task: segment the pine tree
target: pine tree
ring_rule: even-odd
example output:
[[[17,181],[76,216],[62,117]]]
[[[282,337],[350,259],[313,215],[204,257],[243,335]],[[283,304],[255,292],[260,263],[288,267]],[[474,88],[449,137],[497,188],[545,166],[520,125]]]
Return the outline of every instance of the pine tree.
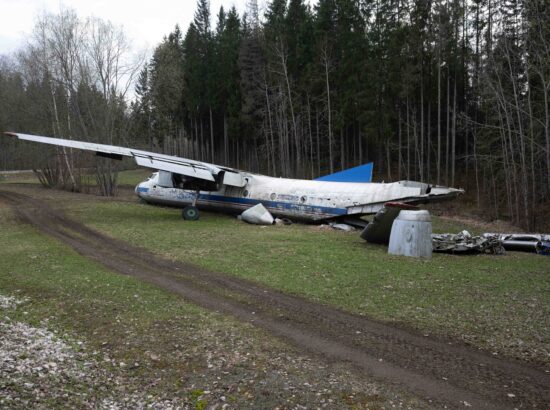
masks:
[[[181,43],[181,33],[177,25],[175,29],[155,50],[151,61],[150,68],[149,84],[150,90],[150,101],[154,126],[154,135],[158,142],[162,146],[166,136],[176,137],[183,124],[184,110],[183,98],[184,92],[184,78],[183,51]]]
[[[241,105],[240,75],[239,62],[239,52],[241,40],[241,33],[240,20],[236,10],[233,6],[226,15],[222,7],[218,15],[218,24],[216,30],[216,52],[215,63],[216,71],[215,76],[218,86],[216,96],[216,110],[223,119],[223,159],[226,164],[229,159],[229,146],[231,141],[240,136],[241,123],[240,119]]]

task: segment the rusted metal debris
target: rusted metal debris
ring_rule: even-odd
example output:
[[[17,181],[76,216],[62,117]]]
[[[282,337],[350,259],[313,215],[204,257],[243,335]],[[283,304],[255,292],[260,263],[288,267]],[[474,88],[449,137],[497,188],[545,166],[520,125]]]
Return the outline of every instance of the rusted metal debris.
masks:
[[[432,234],[432,244],[434,252],[459,253],[480,253],[500,255],[505,254],[505,249],[501,240],[498,235],[485,234],[484,236],[473,236],[467,231],[465,230],[457,234]]]

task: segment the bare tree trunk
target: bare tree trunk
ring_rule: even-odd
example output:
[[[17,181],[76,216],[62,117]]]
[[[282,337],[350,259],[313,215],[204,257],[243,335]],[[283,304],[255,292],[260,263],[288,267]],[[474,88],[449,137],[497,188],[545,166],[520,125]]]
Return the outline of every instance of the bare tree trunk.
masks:
[[[314,177],[314,168],[313,151],[314,153],[313,142],[311,116],[311,108],[309,94],[307,94],[307,105],[308,123],[309,143],[310,165],[310,178],[313,179]]]
[[[535,222],[535,208],[537,187],[536,187],[535,164],[535,154],[534,143],[535,139],[534,132],[534,119],[531,99],[532,95],[530,87],[527,96],[529,117],[530,147],[530,156],[531,178],[531,182],[530,186],[531,190],[530,195],[530,210],[529,229],[534,228]],[[526,71],[526,80],[527,84],[531,84],[528,68]]]
[[[322,57],[324,65],[325,77],[325,83],[327,99],[327,105],[328,127],[329,149],[330,174],[334,172],[333,157],[333,152],[332,148],[333,144],[332,129],[332,118],[331,97],[330,93],[329,70],[329,61],[330,59],[328,53],[328,44],[325,43],[322,52]]]
[[[421,112],[420,119],[420,146],[419,161],[420,179],[423,183],[425,181],[424,168],[424,157],[425,159],[424,148],[425,144],[424,139],[424,94],[423,77],[423,73],[421,73],[421,79],[420,84],[421,90],[421,97],[420,108]]]
[[[280,48],[277,50],[279,55],[281,66],[284,76],[288,98],[290,111],[291,115],[292,125],[294,139],[296,162],[296,169],[301,164],[299,141],[297,130],[297,124],[295,116],[292,96],[289,77],[287,67],[287,57],[281,41]]]
[[[520,148],[521,172],[522,176],[523,202],[523,208],[524,224],[529,228],[530,221],[529,218],[529,203],[528,184],[525,147],[523,123],[521,109],[518,96],[517,86],[511,63],[510,51],[507,46],[507,58],[510,78],[512,85],[513,92],[518,125]]]
[[[473,141],[474,145],[473,145],[474,167],[476,183],[476,200],[477,206],[479,209],[481,204],[480,197],[480,187],[479,180],[478,167],[477,146],[477,131],[476,127],[474,127],[473,134]]]
[[[385,144],[386,148],[386,153],[387,169],[387,173],[388,181],[392,181],[391,166],[390,144],[389,140],[388,139]]]
[[[62,147],[63,154],[67,168],[68,173],[72,184],[71,190],[75,191],[76,187],[76,181],[74,176],[73,167],[72,161],[69,160],[69,155],[67,151],[66,147]],[[68,91],[67,96],[67,125],[68,135],[69,139],[72,139],[72,135],[70,109],[70,97]],[[72,150],[68,149],[70,154],[72,159]]]
[[[410,119],[409,106],[409,99],[407,95],[406,104],[406,110],[407,116],[406,114],[407,122],[407,179],[409,180],[411,179],[410,172],[410,124],[409,117]]]
[[[193,145],[194,155],[194,159],[199,160],[200,158],[200,149],[199,134],[197,120],[196,116],[195,115],[194,120],[194,121],[195,141]]]
[[[401,114],[401,110],[398,103],[396,109],[398,113],[398,179],[400,180],[402,176],[402,133]]]
[[[272,175],[276,177],[276,170],[275,151],[274,136],[272,119],[271,106],[269,96],[269,92],[267,82],[265,75],[264,76],[264,88],[265,92],[266,104],[268,115],[269,126],[270,140],[270,144],[272,171]]]
[[[320,139],[319,118],[319,113],[317,107],[316,110],[316,137],[317,163],[317,176],[321,176],[321,163],[320,144]]]
[[[264,118],[262,123],[263,127],[263,132],[265,139],[265,148],[266,152],[265,152],[267,160],[267,173],[269,174],[271,171],[271,153],[268,130],[268,126],[267,125],[268,119]]]
[[[351,151],[353,155],[353,165],[355,166],[359,164],[359,159],[358,157],[359,153],[357,147],[358,142],[357,141],[357,134],[355,131],[355,121],[353,124],[353,130],[351,136],[351,140],[353,144],[352,148],[351,146]]]
[[[437,83],[438,81],[437,90],[438,109],[437,126],[437,177],[436,181],[438,185],[441,184],[441,32],[441,13],[439,13],[438,47],[437,67]]]
[[[501,80],[498,72],[496,72],[499,82],[498,82],[500,93],[496,93],[500,108],[498,111],[502,131],[504,148],[506,154],[506,146],[509,146],[510,157],[509,159],[505,156],[511,166],[511,178],[507,178],[507,182],[512,181],[512,185],[510,188],[511,195],[514,194],[514,198],[510,198],[510,213],[516,216],[514,222],[519,223],[519,217],[520,213],[519,209],[518,176],[513,139],[514,131],[513,131],[511,121],[513,117],[511,113],[508,112],[508,103],[505,98],[505,95]]]
[[[431,149],[432,145],[431,138],[431,102],[429,102],[428,105],[428,116],[426,134],[427,132],[427,148],[426,173],[427,178],[426,181],[429,182],[431,181]]]
[[[413,109],[412,122],[413,120],[413,134],[414,156],[414,164],[416,165],[416,169],[414,174],[415,178],[419,175],[418,173],[421,168],[419,144],[418,143],[417,116],[416,109]]]
[[[61,130],[59,117],[58,110],[53,85],[50,81],[50,89],[52,101],[52,105],[54,114],[54,122],[53,126],[54,130],[54,136],[61,137]],[[57,153],[56,157],[58,171],[56,174],[57,178],[61,177],[61,160],[60,156],[62,156],[61,150],[58,148],[56,148],[56,153]],[[56,182],[56,184],[60,182],[59,179]]]
[[[451,186],[455,186],[455,175],[456,153],[456,122],[457,100],[457,83],[455,78],[454,84],[453,107],[453,113],[452,136],[452,145],[451,150],[452,148],[451,159]]]
[[[344,170],[345,168],[345,152],[344,137],[344,133],[343,129],[340,129],[340,154],[341,166],[341,170]]]
[[[356,128],[358,128],[357,132],[358,136],[358,143],[359,165],[362,165],[363,163],[363,144],[362,137],[361,126],[360,125]]]
[[[544,130],[546,149],[546,168],[547,172],[546,181],[548,190],[550,191],[550,113],[549,104],[550,82],[545,80],[543,70],[539,68],[538,73],[543,87],[544,109],[545,116],[544,123]]]
[[[240,150],[239,141],[240,140],[236,139],[236,164],[237,168],[241,168],[240,154]]]
[[[224,112],[223,120],[224,124],[224,165],[228,166],[228,149],[229,145],[228,136],[228,125],[227,114],[228,113]]]
[[[199,115],[200,117],[200,145],[199,143],[200,149],[200,160],[203,161],[205,160],[206,154],[204,136],[204,134],[203,119],[201,115]]]
[[[495,173],[493,167],[493,161],[489,161],[490,170],[491,176],[491,181],[494,205],[493,207],[494,211],[494,218],[498,220],[499,213],[499,209],[497,199],[496,180]]]
[[[450,128],[450,71],[448,67],[447,74],[447,99],[446,122],[446,158],[445,169],[445,184],[448,185],[449,183],[449,162],[450,134],[449,136]]]
[[[214,153],[215,149],[214,148],[214,135],[213,122],[212,109],[213,108],[209,107],[210,127],[210,134],[211,156],[210,154],[211,162],[213,163],[215,162]]]

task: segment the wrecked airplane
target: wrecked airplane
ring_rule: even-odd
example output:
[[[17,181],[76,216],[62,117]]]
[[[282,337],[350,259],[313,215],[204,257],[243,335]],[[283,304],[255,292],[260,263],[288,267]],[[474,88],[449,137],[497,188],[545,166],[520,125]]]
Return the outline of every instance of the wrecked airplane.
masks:
[[[402,181],[389,183],[339,182],[320,180],[306,180],[272,177],[248,172],[209,163],[134,149],[93,143],[17,133],[5,133],[22,140],[91,151],[100,156],[120,160],[123,156],[132,157],[138,166],[156,170],[149,179],[140,183],[135,190],[138,197],[148,203],[174,206],[182,208],[182,218],[191,220],[198,219],[200,209],[230,213],[239,213],[258,204],[262,204],[274,217],[310,222],[358,218],[364,215],[377,213],[389,202],[398,202],[412,205],[455,198],[462,194],[464,190],[411,181]]]

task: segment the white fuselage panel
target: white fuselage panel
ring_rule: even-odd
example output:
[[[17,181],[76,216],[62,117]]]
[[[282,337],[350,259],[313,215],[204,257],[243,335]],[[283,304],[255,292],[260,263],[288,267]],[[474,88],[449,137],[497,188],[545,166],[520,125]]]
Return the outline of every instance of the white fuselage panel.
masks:
[[[383,207],[387,201],[405,201],[425,196],[427,201],[432,195],[428,194],[429,185],[404,181],[392,183],[354,183],[318,181],[277,178],[253,174],[243,174],[246,184],[242,187],[222,185],[218,191],[201,191],[195,205],[200,209],[236,213],[241,212],[261,202],[274,216],[310,221],[317,221],[349,215],[357,216],[374,213]],[[138,185],[135,190],[139,197],[150,203],[182,207],[190,204],[194,201],[196,192],[188,190],[158,186],[158,175],[154,174],[149,180]],[[453,188],[446,188],[436,196],[452,194]]]

